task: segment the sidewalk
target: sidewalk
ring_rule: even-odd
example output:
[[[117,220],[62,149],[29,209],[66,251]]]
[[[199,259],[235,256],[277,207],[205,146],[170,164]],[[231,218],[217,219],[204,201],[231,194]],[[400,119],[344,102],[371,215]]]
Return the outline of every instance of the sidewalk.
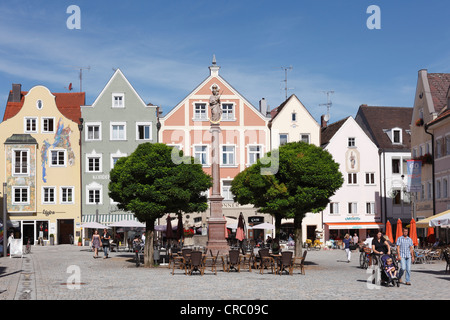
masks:
[[[109,259],[103,259],[103,254],[99,252],[100,258],[94,259],[88,248],[68,245],[43,247],[32,247],[31,257],[17,258],[0,258],[0,291],[0,300],[27,299],[48,300],[88,300],[95,299],[116,300],[120,299],[185,300],[311,300],[340,300],[373,299],[374,295],[379,299],[395,300],[399,299],[416,300],[439,299],[450,299],[449,273],[445,274],[445,262],[437,261],[431,264],[417,264],[412,266],[411,286],[402,285],[398,287],[378,287],[371,284],[371,274],[359,268],[359,252],[352,252],[352,261],[347,264],[344,250],[308,251],[306,259],[306,274],[302,275],[296,269],[293,276],[271,274],[270,270],[261,275],[258,271],[249,272],[242,268],[240,273],[225,273],[220,265],[216,276],[209,270],[205,270],[205,275],[186,276],[182,270],[175,270],[175,275],[166,267],[151,268],[135,267],[133,260],[133,253],[121,252],[112,252]],[[33,270],[26,270],[32,266]]]

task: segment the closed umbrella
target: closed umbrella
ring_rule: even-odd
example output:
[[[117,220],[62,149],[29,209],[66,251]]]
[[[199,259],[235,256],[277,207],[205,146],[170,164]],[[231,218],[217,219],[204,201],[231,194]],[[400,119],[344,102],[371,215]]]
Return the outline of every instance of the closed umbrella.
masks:
[[[397,220],[396,235],[396,242],[397,240],[401,235],[402,237],[402,223],[400,219]]]
[[[416,227],[416,223],[414,219],[412,219],[410,225],[410,232],[409,237],[412,239],[413,243],[414,246],[418,246],[418,240]]]
[[[182,216],[180,213],[178,216],[178,222],[176,235],[176,239],[180,240],[182,238],[183,234],[183,227]]]
[[[166,237],[168,239],[173,239],[174,237],[171,221],[171,219],[170,215],[168,215],[167,220]]]
[[[391,221],[387,221],[386,226],[386,235],[391,243],[392,241],[393,243],[392,227],[391,223],[389,222]]]
[[[226,240],[228,237],[228,232],[226,222],[225,224],[225,236]],[[224,216],[223,217],[226,221],[226,217]]]
[[[242,212],[239,217],[237,229],[236,234],[236,239],[240,240],[238,241],[243,241],[245,237],[245,225],[244,218],[242,214]]]

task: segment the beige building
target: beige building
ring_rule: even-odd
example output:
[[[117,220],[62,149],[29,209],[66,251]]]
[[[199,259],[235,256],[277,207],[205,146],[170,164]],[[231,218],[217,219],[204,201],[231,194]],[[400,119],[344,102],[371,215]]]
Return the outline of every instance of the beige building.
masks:
[[[24,244],[29,237],[31,244],[37,244],[41,239],[44,244],[50,243],[50,235],[54,235],[55,244],[70,243],[80,235],[81,212],[80,201],[80,133],[77,121],[80,114],[80,105],[84,104],[85,93],[51,93],[45,86],[35,86],[28,92],[21,91],[21,85],[13,85],[13,89],[10,93],[3,120],[0,126],[0,140],[4,143],[3,154],[0,158],[0,182],[6,183],[7,209],[8,219],[13,224],[8,229],[8,233],[13,231],[16,238],[23,238]]]

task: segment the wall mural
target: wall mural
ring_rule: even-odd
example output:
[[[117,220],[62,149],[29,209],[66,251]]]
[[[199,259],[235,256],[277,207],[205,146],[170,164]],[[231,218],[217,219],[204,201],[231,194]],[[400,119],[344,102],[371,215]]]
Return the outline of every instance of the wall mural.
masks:
[[[46,176],[46,167],[48,163],[49,149],[54,148],[62,148],[67,150],[67,159],[69,167],[75,165],[75,155],[72,149],[70,141],[70,135],[72,131],[69,126],[65,127],[62,121],[62,117],[58,121],[57,129],[54,138],[54,142],[51,144],[46,140],[43,141],[43,145],[41,150],[41,154],[42,178],[44,183],[47,183]]]

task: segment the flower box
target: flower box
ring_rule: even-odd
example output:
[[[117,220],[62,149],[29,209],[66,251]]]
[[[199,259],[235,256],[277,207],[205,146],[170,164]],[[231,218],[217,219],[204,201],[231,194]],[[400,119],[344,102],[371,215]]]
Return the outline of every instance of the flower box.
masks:
[[[422,126],[423,126],[424,122],[422,118],[420,118],[416,120],[415,125],[419,127]]]

